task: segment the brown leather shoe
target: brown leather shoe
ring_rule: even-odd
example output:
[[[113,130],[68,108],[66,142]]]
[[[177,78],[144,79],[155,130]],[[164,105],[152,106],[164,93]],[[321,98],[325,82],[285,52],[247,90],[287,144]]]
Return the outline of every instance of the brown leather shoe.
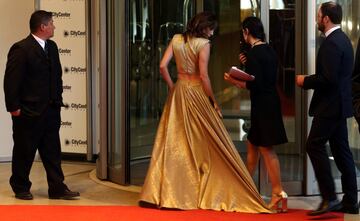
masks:
[[[311,216],[315,216],[323,214],[328,212],[335,211],[339,210],[341,207],[341,203],[336,199],[337,200],[327,201],[325,200],[321,202],[321,203],[318,208],[318,209],[308,212],[307,215]]]

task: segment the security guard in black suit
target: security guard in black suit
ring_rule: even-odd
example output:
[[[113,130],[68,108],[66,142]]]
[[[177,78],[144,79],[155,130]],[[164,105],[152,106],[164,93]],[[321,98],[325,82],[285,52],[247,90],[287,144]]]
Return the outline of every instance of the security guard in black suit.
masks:
[[[56,43],[48,38],[53,37],[55,27],[53,23],[52,14],[53,13],[41,10],[37,10],[31,15],[30,22],[30,26],[31,34],[26,38],[14,44],[10,49],[7,62],[4,81],[4,85],[5,99],[7,111],[11,113],[13,124],[13,138],[14,142],[12,160],[12,175],[10,179],[10,184],[15,194],[16,199],[30,200],[34,198],[30,191],[32,182],[29,179],[29,175],[37,149],[38,150],[47,174],[48,188],[49,199],[72,199],[79,196],[79,193],[70,191],[64,183],[64,175],[61,166],[61,147],[59,135],[60,123],[60,111],[62,104],[62,70],[59,57],[58,49]]]

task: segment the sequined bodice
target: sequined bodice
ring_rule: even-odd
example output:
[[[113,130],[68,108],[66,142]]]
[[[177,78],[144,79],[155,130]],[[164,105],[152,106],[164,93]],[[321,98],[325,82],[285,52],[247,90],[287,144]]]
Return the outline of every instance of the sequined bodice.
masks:
[[[198,76],[199,72],[198,59],[200,50],[209,42],[209,40],[204,38],[188,38],[188,40],[185,44],[184,38],[182,34],[178,34],[173,36],[173,50],[177,68],[178,73],[187,74],[197,74]]]

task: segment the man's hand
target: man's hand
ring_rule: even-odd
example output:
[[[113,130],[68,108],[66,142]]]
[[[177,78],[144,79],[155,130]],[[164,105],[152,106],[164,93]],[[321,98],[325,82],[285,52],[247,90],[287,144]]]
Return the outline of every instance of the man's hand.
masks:
[[[10,112],[11,115],[14,116],[20,116],[21,112],[21,111],[19,108],[18,110]]]
[[[305,75],[296,75],[295,82],[296,80],[296,85],[300,87],[303,87]]]

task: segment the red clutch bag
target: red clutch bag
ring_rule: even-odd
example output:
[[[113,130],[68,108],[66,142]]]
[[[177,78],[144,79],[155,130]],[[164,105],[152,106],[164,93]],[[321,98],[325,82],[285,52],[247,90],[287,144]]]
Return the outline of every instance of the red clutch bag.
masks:
[[[245,81],[252,81],[256,78],[252,75],[248,74],[245,72],[241,70],[234,66],[232,66],[229,71],[229,75],[234,78],[238,80]]]

